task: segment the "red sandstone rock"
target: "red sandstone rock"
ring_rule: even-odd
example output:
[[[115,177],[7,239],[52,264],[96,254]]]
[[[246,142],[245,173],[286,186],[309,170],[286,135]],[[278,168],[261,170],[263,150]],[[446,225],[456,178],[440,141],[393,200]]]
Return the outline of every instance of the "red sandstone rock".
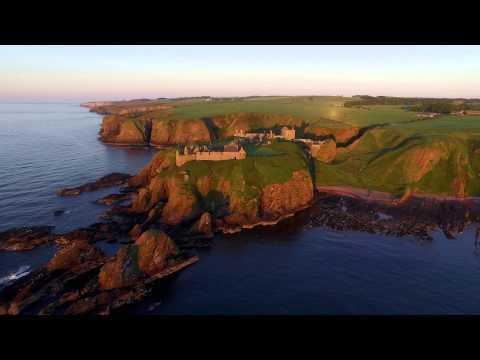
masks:
[[[149,164],[142,169],[139,173],[128,180],[128,184],[133,187],[146,187],[151,182],[155,175],[175,164],[174,152],[168,150],[164,150],[158,152],[150,162]]]
[[[154,230],[147,230],[136,240],[135,244],[138,248],[138,265],[141,270],[150,276],[151,276],[167,267],[170,259],[177,257],[180,253],[176,245],[172,239],[162,231]]]
[[[206,212],[201,215],[201,216],[199,220],[198,219],[192,227],[191,232],[201,234],[209,237],[213,236],[213,222],[211,214],[207,212]]]
[[[131,230],[129,233],[130,237],[135,240],[141,235],[142,231],[142,226],[140,224],[136,224]]]
[[[118,251],[114,258],[105,264],[100,271],[99,276],[99,284],[101,289],[108,290],[127,287],[131,286],[143,279],[153,275],[171,265],[175,262],[175,259],[180,253],[177,247],[171,238],[161,231],[155,230],[147,230],[136,240],[135,244],[125,246]]]
[[[99,273],[99,283],[100,289],[107,290],[131,286],[141,280],[145,275],[138,266],[138,247],[134,245],[128,245],[121,248],[114,257],[104,264]]]
[[[64,270],[68,269],[75,272],[78,265],[85,265],[85,263],[100,264],[105,260],[105,255],[98,249],[85,241],[75,241],[64,248],[58,251],[46,266],[47,271]]]
[[[190,189],[185,187],[182,179],[173,176],[166,181],[166,185],[168,196],[168,200],[162,210],[161,223],[172,225],[177,225],[185,221],[193,220],[201,214],[200,209],[195,205],[198,203],[198,199],[195,193]]]
[[[310,175],[305,171],[298,171],[293,173],[291,180],[282,184],[272,184],[265,187],[262,192],[260,207],[261,209],[262,217],[269,219],[274,218],[294,212],[306,207],[313,201],[313,185]]]
[[[0,304],[0,316],[3,315],[7,315],[8,313],[8,309],[7,305],[3,304]]]

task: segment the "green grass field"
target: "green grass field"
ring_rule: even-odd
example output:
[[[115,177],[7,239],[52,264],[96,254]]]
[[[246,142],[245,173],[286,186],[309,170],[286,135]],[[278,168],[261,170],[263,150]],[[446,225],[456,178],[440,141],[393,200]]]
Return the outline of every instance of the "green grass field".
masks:
[[[144,115],[165,117],[172,121],[183,119],[201,119],[221,116],[231,119],[225,125],[227,129],[249,121],[252,128],[285,120],[285,116],[290,116],[313,127],[324,128],[363,128],[381,124],[384,126],[370,129],[364,133],[359,140],[344,148],[338,149],[335,159],[329,165],[316,160],[315,177],[317,185],[344,185],[390,192],[400,196],[407,191],[448,195],[463,194],[480,197],[480,116],[459,116],[444,115],[434,118],[419,118],[415,112],[407,111],[400,105],[376,105],[361,107],[343,107],[344,103],[352,98],[314,96],[310,97],[258,97],[221,101],[190,101],[172,102],[174,108]],[[271,183],[287,181],[294,170],[307,167],[306,159],[298,146],[290,143],[275,142],[271,147],[246,146],[248,156],[245,161],[229,161],[214,163],[205,162],[189,163],[184,166],[194,179],[209,174],[225,178],[241,176],[247,185],[245,193],[254,196],[260,187]]]
[[[248,100],[217,102],[199,102],[183,104],[168,111],[173,118],[199,118],[244,113],[252,113],[284,115],[291,115],[312,125],[328,127],[349,126],[356,126],[361,127],[384,122],[401,122],[415,119],[414,113],[404,111],[400,106],[373,106],[368,110],[357,108],[347,108],[343,107],[344,102],[352,98],[328,97],[280,97],[276,98],[253,98]]]

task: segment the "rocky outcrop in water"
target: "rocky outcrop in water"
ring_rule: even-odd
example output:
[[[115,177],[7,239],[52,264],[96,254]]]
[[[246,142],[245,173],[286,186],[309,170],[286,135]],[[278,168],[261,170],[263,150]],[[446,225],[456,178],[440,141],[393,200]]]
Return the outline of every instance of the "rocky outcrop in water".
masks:
[[[77,196],[85,192],[92,192],[103,188],[124,185],[132,175],[121,173],[112,173],[92,182],[90,182],[83,185],[76,187],[59,189],[58,194],[60,196]]]
[[[432,240],[432,234],[435,229],[441,229],[447,238],[452,239],[465,230],[467,226],[480,221],[480,202],[473,200],[465,200],[422,197],[413,197],[408,201],[404,203],[370,200],[331,193],[321,193],[314,206],[309,211],[309,226],[325,226],[342,231],[349,230],[366,232],[398,237],[410,235],[422,241]]]
[[[262,170],[267,172],[263,175],[259,173],[260,178],[246,181],[251,174],[236,162],[231,163],[233,171],[238,171],[238,176],[230,177],[226,172],[225,177],[215,173],[215,168],[220,165],[210,162],[197,165],[207,167],[211,173],[205,176],[193,177],[170,161],[168,151],[164,150],[157,155],[139,174],[131,179],[129,183],[139,186],[138,192],[135,196],[132,203],[132,211],[137,214],[147,216],[154,222],[171,226],[192,226],[194,222],[198,221],[197,227],[204,227],[207,217],[204,213],[209,213],[211,218],[210,223],[211,231],[232,231],[245,226],[249,227],[266,222],[275,222],[308,206],[312,203],[314,196],[313,182],[306,165],[298,165],[299,169],[292,172],[290,176],[283,174],[279,182],[267,181],[260,176],[269,176],[268,169]],[[170,175],[163,176],[163,172]],[[263,181],[267,184],[262,186]],[[238,164],[238,169],[234,170]]]
[[[36,226],[32,227],[15,228],[0,233],[0,250],[13,251],[23,251],[30,250],[38,246],[54,242],[57,238],[52,232],[54,228],[53,226]]]
[[[186,255],[178,249],[172,239],[160,231],[150,230],[141,235],[134,245],[123,246],[113,257],[108,258],[95,246],[84,240],[77,240],[60,249],[46,265],[22,278],[6,288],[0,294],[0,315],[39,314],[43,315],[56,314],[74,315],[87,314],[109,314],[115,310],[142,299],[148,292],[155,281],[170,275],[196,262],[199,257]]]
[[[101,198],[96,201],[96,203],[110,206],[111,205],[123,202],[131,199],[131,194],[127,193],[123,193],[119,194],[114,193]]]

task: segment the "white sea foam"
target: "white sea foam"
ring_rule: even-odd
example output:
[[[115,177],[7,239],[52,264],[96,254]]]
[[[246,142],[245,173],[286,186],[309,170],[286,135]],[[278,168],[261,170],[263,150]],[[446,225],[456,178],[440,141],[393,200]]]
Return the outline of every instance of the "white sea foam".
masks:
[[[0,286],[8,285],[9,284],[27,275],[31,272],[31,266],[27,265],[24,265],[20,267],[20,268],[6,276],[0,278]]]
[[[389,215],[379,212],[377,212],[377,213],[379,220],[389,220],[393,219],[393,216]]]

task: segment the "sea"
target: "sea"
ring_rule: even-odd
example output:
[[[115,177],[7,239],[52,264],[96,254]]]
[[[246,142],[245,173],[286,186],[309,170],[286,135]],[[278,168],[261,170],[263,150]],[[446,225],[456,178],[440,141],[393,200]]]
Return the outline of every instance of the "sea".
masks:
[[[397,238],[358,232],[343,232],[321,227],[311,227],[298,216],[272,227],[255,229],[236,234],[219,236],[213,239],[213,247],[197,250],[200,261],[158,284],[144,301],[129,307],[127,312],[134,314],[161,315],[380,315],[403,314],[480,314],[480,255],[475,250],[473,225],[455,239],[447,239],[441,231],[435,231],[432,242],[421,242],[410,236]],[[157,150],[143,147],[123,147],[102,144],[97,138],[102,118],[75,103],[0,103],[0,232],[15,227],[38,225],[54,225],[57,232],[67,231],[96,222],[107,207],[93,203],[99,197],[116,192],[116,187],[74,197],[61,198],[55,194],[59,188],[83,184],[112,172],[135,173],[148,163]],[[0,289],[47,262],[56,250],[54,246],[44,246],[27,252],[0,252]],[[97,243],[108,255],[115,254],[120,244]]]

